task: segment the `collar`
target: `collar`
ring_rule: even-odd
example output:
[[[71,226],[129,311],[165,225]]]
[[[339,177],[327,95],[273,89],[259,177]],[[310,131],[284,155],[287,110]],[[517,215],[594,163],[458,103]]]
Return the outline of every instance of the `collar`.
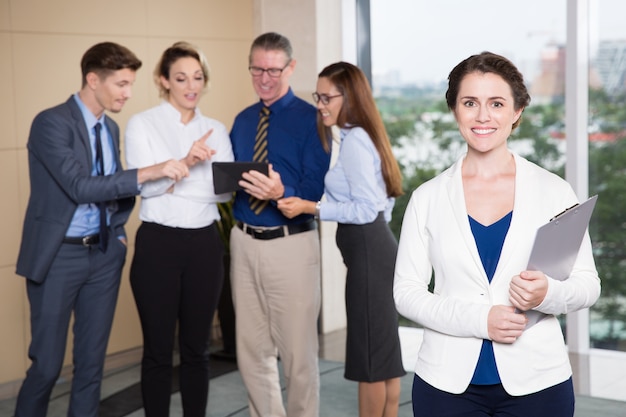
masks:
[[[163,111],[167,117],[172,119],[181,124],[181,113],[170,103],[166,100],[162,100],[160,106]],[[198,107],[197,106],[194,111],[194,116],[189,123],[192,122],[202,115]]]
[[[289,107],[296,97],[291,88],[291,86],[285,95],[269,106],[271,113],[276,114]],[[259,100],[258,104],[258,110],[265,106],[261,99]]]
[[[75,101],[80,109],[83,119],[89,132],[91,132],[95,124],[99,122],[105,127],[105,113],[103,112],[102,116],[98,119],[86,106],[82,101],[77,92],[73,96]]]

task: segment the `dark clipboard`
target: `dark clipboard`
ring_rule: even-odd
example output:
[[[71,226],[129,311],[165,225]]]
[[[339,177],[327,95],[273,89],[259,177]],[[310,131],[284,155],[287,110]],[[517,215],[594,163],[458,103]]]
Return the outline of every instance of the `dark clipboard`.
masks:
[[[242,173],[255,170],[267,175],[269,174],[269,167],[268,163],[258,162],[212,162],[213,182],[215,194],[220,194],[232,192],[239,190],[242,188],[238,183],[242,178]]]
[[[554,279],[561,280],[567,279],[572,270],[580,249],[581,244],[595,206],[598,196],[594,195],[584,202],[568,208],[555,216],[538,229],[528,263],[527,270],[538,270]],[[537,311],[531,310],[526,312],[528,320],[526,328],[531,327],[547,315]]]

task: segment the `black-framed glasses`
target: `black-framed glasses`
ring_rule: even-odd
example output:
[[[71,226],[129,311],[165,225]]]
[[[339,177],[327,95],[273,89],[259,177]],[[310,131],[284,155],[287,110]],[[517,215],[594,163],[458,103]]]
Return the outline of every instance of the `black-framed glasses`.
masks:
[[[257,77],[262,76],[265,71],[268,75],[273,78],[277,78],[281,76],[283,71],[289,66],[291,60],[289,60],[286,65],[282,68],[262,68],[254,66],[249,66],[248,68],[251,75]]]
[[[315,103],[319,103],[321,101],[324,105],[328,105],[330,103],[331,99],[343,96],[343,94],[331,95],[324,94],[320,94],[316,92],[314,92],[313,94],[312,92],[313,99]]]

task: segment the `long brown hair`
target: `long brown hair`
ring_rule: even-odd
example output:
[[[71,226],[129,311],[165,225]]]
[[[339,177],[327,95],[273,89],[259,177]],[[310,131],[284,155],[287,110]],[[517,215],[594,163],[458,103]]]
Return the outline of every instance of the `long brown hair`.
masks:
[[[341,128],[361,127],[368,134],[380,156],[381,160],[382,175],[386,186],[387,196],[392,197],[403,195],[401,173],[397,162],[392,152],[390,142],[380,114],[376,106],[369,83],[363,72],[355,65],[345,62],[337,62],[326,67],[319,74],[319,78],[327,78],[343,96],[343,105],[338,114],[337,125]],[[317,124],[322,143],[326,151],[330,153],[330,146],[332,139],[331,128],[324,125],[318,112]]]

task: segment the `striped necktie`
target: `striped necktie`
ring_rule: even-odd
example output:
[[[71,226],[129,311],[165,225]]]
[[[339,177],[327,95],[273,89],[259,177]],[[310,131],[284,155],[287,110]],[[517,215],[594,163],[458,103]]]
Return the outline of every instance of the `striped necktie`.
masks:
[[[264,106],[260,111],[259,118],[253,151],[253,162],[268,162],[267,157],[268,153],[267,146],[267,137],[269,122],[269,118],[270,112],[269,108]],[[268,200],[259,200],[254,197],[250,196],[249,201],[251,210],[257,215],[265,208],[268,203]]]

